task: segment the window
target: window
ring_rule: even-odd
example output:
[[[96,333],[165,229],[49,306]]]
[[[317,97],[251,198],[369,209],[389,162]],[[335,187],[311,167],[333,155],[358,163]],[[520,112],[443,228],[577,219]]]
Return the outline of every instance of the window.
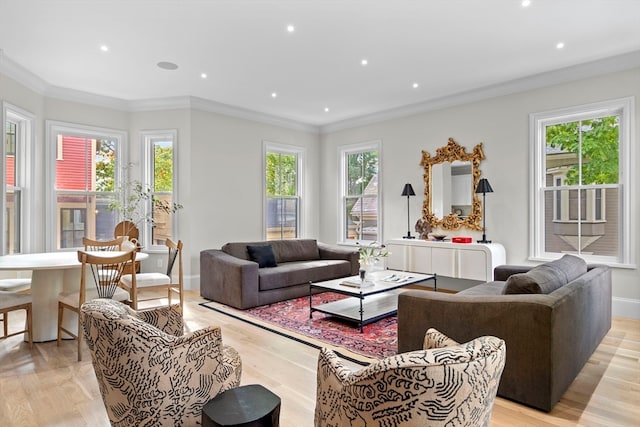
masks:
[[[289,147],[266,143],[264,152],[265,214],[265,240],[274,240],[293,239],[300,236],[300,209],[301,167],[302,151],[296,147]]]
[[[31,217],[26,194],[29,167],[27,163],[33,142],[33,119],[32,115],[4,102],[3,109],[3,114],[5,125],[5,143],[3,148],[4,168],[2,187],[2,211],[3,215],[2,254],[12,254],[24,252],[26,248],[24,243],[27,239],[28,227],[25,227]]]
[[[381,218],[379,178],[379,143],[375,142],[347,148],[341,150],[342,180],[341,227],[341,241],[364,242],[382,241],[381,225]]]
[[[638,185],[630,179],[630,120],[633,102],[630,98],[552,112],[532,114],[531,119],[534,165],[534,176],[532,182],[532,190],[534,211],[532,233],[532,257],[544,259],[557,257],[564,253],[578,254],[590,261],[617,264],[627,264],[631,258],[630,221],[630,185]]]
[[[177,186],[175,181],[177,160],[176,146],[177,140],[177,130],[167,130],[165,131],[156,131],[142,132],[142,144],[144,148],[145,174],[145,185],[150,189],[154,200],[164,200],[167,206],[171,206],[177,199],[175,190]],[[144,246],[149,249],[167,250],[164,244],[167,238],[175,240],[177,224],[175,212],[165,212],[158,209],[153,211],[153,223],[147,223],[141,224],[144,238]],[[148,212],[151,208],[151,199],[145,208]]]
[[[111,201],[121,196],[118,189],[122,187],[121,166],[122,148],[126,140],[126,133],[114,130],[95,128],[57,122],[47,121],[47,157],[49,165],[47,212],[47,249],[53,250],[83,247],[82,240],[84,236],[100,240],[106,240],[114,237],[114,228],[118,221],[117,213],[108,207]]]

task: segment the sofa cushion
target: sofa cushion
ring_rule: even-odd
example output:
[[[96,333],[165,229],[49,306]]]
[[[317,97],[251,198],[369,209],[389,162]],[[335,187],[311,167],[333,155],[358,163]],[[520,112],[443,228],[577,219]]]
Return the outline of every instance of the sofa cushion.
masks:
[[[276,267],[277,265],[273,249],[271,245],[247,245],[247,250],[249,254],[251,260],[259,264],[259,268],[272,267]]]
[[[349,276],[351,268],[350,262],[344,260],[315,260],[311,261],[298,261],[279,264],[277,268],[263,269],[259,271],[259,290],[264,291],[282,288],[315,282],[329,280]]]
[[[278,263],[297,261],[314,260],[320,259],[319,251],[317,241],[313,239],[294,239],[290,240],[270,241],[273,246],[276,257]]]
[[[565,255],[557,260],[542,264],[533,268],[529,272],[511,275],[507,280],[503,292],[505,294],[548,294],[556,290],[579,277],[587,271],[587,266],[585,261],[578,257],[570,255]]]

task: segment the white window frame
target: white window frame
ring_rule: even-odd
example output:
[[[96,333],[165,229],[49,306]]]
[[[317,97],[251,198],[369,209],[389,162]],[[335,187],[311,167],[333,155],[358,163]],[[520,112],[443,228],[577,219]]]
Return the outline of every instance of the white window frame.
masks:
[[[123,182],[123,165],[128,165],[127,132],[115,129],[103,128],[59,121],[48,120],[44,122],[46,127],[45,146],[45,217],[45,247],[48,252],[61,251],[67,251],[71,248],[57,249],[57,226],[56,222],[58,218],[56,198],[56,160],[59,154],[58,147],[58,134],[64,134],[97,139],[106,137],[116,140],[116,150],[118,154],[115,167],[116,173],[116,186],[121,186]]]
[[[178,173],[178,134],[177,129],[167,129],[165,130],[150,130],[140,132],[143,164],[143,184],[154,191],[153,184],[153,154],[152,150],[154,140],[161,139],[171,140],[173,148],[172,169],[173,174],[172,187],[172,202],[178,203],[178,185],[177,181]],[[162,245],[152,245],[152,232],[150,223],[145,222],[139,226],[144,229],[141,231],[142,243],[148,252],[166,252],[166,246]],[[178,217],[179,211],[172,213],[172,240],[178,241]],[[152,209],[150,203],[144,207],[146,213]]]
[[[276,152],[284,154],[293,154],[297,156],[297,187],[296,192],[298,200],[297,204],[298,208],[297,216],[298,234],[297,239],[305,235],[304,230],[304,223],[303,218],[304,210],[303,206],[304,196],[303,192],[305,179],[304,175],[305,167],[306,148],[302,147],[278,143],[264,140],[263,145],[262,164],[261,168],[262,172],[263,216],[263,229],[262,231],[263,239],[267,239],[267,201],[268,199],[266,191],[266,157],[268,152]]]
[[[35,115],[7,102],[3,102],[2,112],[3,126],[3,136],[6,130],[6,122],[11,121],[17,124],[19,140],[16,141],[16,186],[20,191],[20,210],[21,220],[19,230],[20,236],[20,253],[26,253],[30,252],[33,244],[32,239],[32,232],[34,225],[34,218],[32,214],[33,200],[33,169],[35,138]],[[3,224],[0,239],[0,251],[4,252],[7,219],[5,217],[6,205],[6,176],[3,171],[1,182],[1,195],[0,206]],[[6,156],[6,145],[3,137],[2,150],[1,154],[4,163]],[[0,169],[4,171],[4,166]]]
[[[550,125],[587,119],[599,116],[620,115],[619,128],[619,185],[611,185],[620,188],[620,208],[621,216],[619,224],[619,257],[580,255],[589,262],[607,264],[611,266],[626,268],[635,268],[635,238],[637,227],[637,219],[632,216],[631,208],[634,204],[633,197],[637,183],[635,176],[635,169],[630,162],[635,158],[633,117],[635,117],[634,109],[635,97],[622,98],[550,111],[529,114],[530,142],[530,156],[532,160],[530,175],[530,200],[531,212],[530,217],[529,256],[531,260],[542,261],[558,258],[563,254],[544,252],[544,217],[545,159],[545,127]],[[560,186],[558,192],[567,188]],[[563,212],[569,208],[562,205]],[[589,186],[583,186],[589,192]]]
[[[340,224],[338,228],[338,232],[337,243],[344,245],[368,245],[375,241],[360,239],[349,240],[345,238],[347,230],[345,228],[347,222],[345,205],[347,194],[347,159],[348,155],[361,152],[372,151],[377,151],[378,155],[378,197],[377,210],[378,214],[377,223],[378,228],[377,233],[379,243],[384,242],[382,200],[383,196],[382,173],[382,140],[372,140],[370,141],[347,145],[339,147],[340,180],[339,181],[340,189],[338,193],[340,195],[339,206],[339,212]]]

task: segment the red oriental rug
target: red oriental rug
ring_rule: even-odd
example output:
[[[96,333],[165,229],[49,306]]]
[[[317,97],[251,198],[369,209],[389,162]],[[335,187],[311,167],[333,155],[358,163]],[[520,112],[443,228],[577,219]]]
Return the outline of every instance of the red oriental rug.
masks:
[[[299,298],[244,310],[240,310],[215,302],[200,303],[205,307],[236,318],[314,347],[330,347],[343,357],[359,363],[369,363],[374,359],[380,359],[397,353],[397,316],[392,316],[364,326],[362,334],[358,325],[315,311],[311,320],[309,316],[309,300],[307,296]],[[345,297],[335,294],[327,293],[313,295],[313,305],[334,301]]]

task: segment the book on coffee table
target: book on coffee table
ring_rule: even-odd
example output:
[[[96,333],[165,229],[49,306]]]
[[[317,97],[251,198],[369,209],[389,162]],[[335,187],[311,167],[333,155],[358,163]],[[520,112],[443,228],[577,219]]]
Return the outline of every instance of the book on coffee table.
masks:
[[[364,283],[361,279],[357,278],[346,278],[348,279],[344,279],[339,283],[342,285],[353,287],[359,287],[357,288],[372,286],[374,285],[374,283],[370,281],[366,281],[365,279]]]

